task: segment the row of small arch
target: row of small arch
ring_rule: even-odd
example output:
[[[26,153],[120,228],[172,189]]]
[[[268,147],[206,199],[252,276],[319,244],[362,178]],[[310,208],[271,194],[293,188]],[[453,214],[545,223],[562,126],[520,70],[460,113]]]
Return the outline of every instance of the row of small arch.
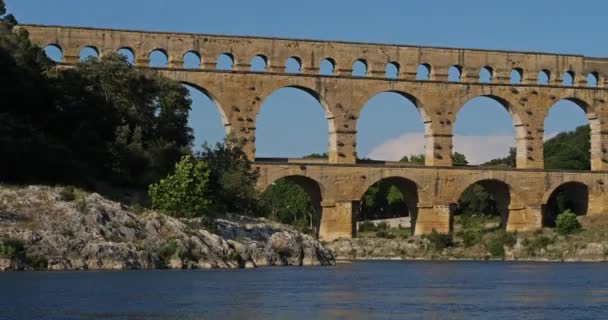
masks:
[[[157,49],[150,52],[148,56],[150,67],[166,68],[169,64],[168,54],[163,49]],[[195,51],[187,51],[182,57],[182,67],[186,69],[200,69],[202,65],[201,55]],[[267,56],[258,53],[250,61],[249,71],[256,72],[266,72],[269,66],[269,60]],[[286,60],[279,70],[288,73],[297,74],[302,72],[302,59],[296,56],[292,56]],[[229,53],[222,53],[216,58],[215,69],[226,71],[233,70],[235,62],[234,56]],[[332,58],[325,58],[320,61],[318,74],[323,75],[336,75],[336,61]],[[369,75],[367,62],[363,59],[358,59],[351,66],[351,77],[365,77]],[[476,76],[479,83],[492,83],[495,76],[493,68],[485,65]],[[415,80],[430,80],[433,71],[431,65],[424,63],[416,68]],[[400,78],[400,65],[396,62],[385,63],[384,77],[390,79]],[[448,68],[446,81],[457,82],[461,81],[462,75],[462,66],[453,65]],[[540,70],[536,79],[536,84],[547,85],[556,77],[548,70]],[[518,68],[513,68],[509,76],[509,84],[522,84],[524,70]],[[575,73],[569,70],[564,72],[561,84],[565,86],[575,86]],[[87,46],[80,49],[80,57],[99,57],[99,52],[95,47]],[[599,76],[598,72],[591,72],[585,77],[587,87],[598,87]],[[132,49],[124,47],[116,51],[121,54],[126,55],[133,64],[134,61],[134,53]],[[46,48],[53,48],[60,53],[54,53],[55,58],[61,55],[61,48],[57,45],[50,45]]]

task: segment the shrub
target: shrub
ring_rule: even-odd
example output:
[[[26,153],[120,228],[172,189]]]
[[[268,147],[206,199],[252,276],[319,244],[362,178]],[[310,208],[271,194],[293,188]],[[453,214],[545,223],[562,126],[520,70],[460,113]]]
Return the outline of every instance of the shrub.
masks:
[[[393,239],[397,237],[393,234],[383,229],[378,229],[380,230],[376,231],[376,237],[380,238]]]
[[[377,224],[376,227],[379,230],[388,230],[389,228],[388,224],[385,222],[381,222]]]
[[[27,265],[28,265],[35,270],[44,270],[48,269],[48,261],[46,257],[37,255],[31,255],[33,256],[28,256],[26,257],[26,261]]]
[[[580,231],[582,227],[577,218],[576,214],[570,211],[571,210],[567,210],[557,216],[556,223],[556,230],[558,234],[562,235],[566,235],[576,233]]]
[[[14,239],[6,239],[2,241],[0,241],[0,258],[3,258],[14,259],[24,251],[24,246],[22,241]]]
[[[160,249],[159,252],[159,256],[162,260],[165,265],[167,264],[170,259],[174,256],[177,251],[178,247],[177,241],[174,239],[170,239],[172,240],[168,240]]]
[[[546,236],[540,235],[541,236],[537,236],[531,240],[527,239],[525,239],[522,243],[522,244],[526,249],[526,253],[530,256],[535,256],[537,252],[546,247],[554,241],[550,238]]]
[[[462,235],[463,239],[463,243],[466,248],[471,247],[481,242],[483,234],[482,230],[478,228],[473,228],[471,229],[464,229]]]
[[[75,188],[72,186],[68,186],[61,189],[59,196],[60,194],[60,199],[63,201],[70,202],[75,200],[76,198]]]
[[[513,247],[515,245],[516,241],[515,237],[511,234],[502,230],[490,234],[484,244],[486,248],[493,257],[499,257],[501,258],[505,256],[505,252],[504,248],[505,246],[509,247]]]
[[[153,208],[164,212],[170,215],[180,217],[191,217],[200,216],[206,213],[210,206],[209,195],[209,170],[205,162],[195,160],[192,156],[184,156],[175,166],[175,173],[158,182],[149,186],[149,193]]]
[[[369,221],[365,221],[359,225],[359,232],[372,232],[377,231],[377,228],[375,224]]]
[[[453,240],[451,235],[448,234],[438,233],[434,228],[431,233],[423,237],[428,240],[430,244],[431,248],[437,251],[440,251],[444,249],[453,245]]]

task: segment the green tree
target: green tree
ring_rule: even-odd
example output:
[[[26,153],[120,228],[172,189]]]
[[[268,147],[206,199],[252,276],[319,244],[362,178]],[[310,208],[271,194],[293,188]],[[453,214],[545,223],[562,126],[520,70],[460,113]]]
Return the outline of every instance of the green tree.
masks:
[[[515,168],[516,166],[516,149],[512,147],[509,150],[509,154],[507,157],[494,159],[484,163],[480,165],[483,166],[491,166],[504,167],[508,167]]]
[[[466,159],[465,155],[458,152],[455,152],[453,155],[453,165],[456,166],[464,166],[468,165],[468,161]]]
[[[557,216],[556,223],[556,231],[561,235],[566,235],[575,233],[580,231],[582,227],[577,218],[576,214],[569,210],[566,210]]]
[[[405,162],[415,164],[422,164],[422,166],[425,162],[425,155],[423,154],[413,154],[415,155],[405,156],[400,159],[400,162]]]
[[[328,159],[329,157],[327,152],[323,153],[314,153],[306,155],[302,158],[307,159]]]
[[[278,222],[289,224],[302,228],[306,227],[312,229],[319,225],[319,216],[312,204],[309,196],[303,188],[296,184],[286,179],[280,179],[266,189],[260,198],[260,209],[263,215]]]
[[[210,189],[214,191],[210,194],[213,205],[213,210],[219,213],[224,213],[229,212],[243,214],[256,214],[260,212],[257,209],[258,194],[255,188],[258,177],[258,172],[252,169],[251,162],[243,152],[238,142],[230,137],[223,143],[217,143],[214,148],[204,145],[202,151],[197,154],[197,159],[206,163],[210,170],[209,181]]]
[[[153,208],[167,213],[173,216],[182,217],[192,217],[201,216],[207,213],[211,203],[210,199],[209,178],[210,172],[206,163],[202,161],[197,161],[191,156],[184,156],[175,166],[175,172],[149,187],[149,194]]]

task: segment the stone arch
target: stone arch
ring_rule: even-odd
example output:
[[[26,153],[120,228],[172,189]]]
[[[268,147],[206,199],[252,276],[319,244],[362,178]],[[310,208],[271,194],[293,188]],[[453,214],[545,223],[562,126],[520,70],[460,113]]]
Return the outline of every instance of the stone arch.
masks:
[[[183,62],[183,66],[182,67],[186,69],[200,69],[202,64],[202,61],[201,56],[199,52],[195,50],[189,50],[184,53],[182,57]]]
[[[356,149],[358,157],[364,154],[361,151],[366,148],[364,145],[362,149],[361,138],[365,136],[365,132],[370,132],[370,123],[378,124],[378,120],[382,119],[382,122],[386,121],[386,115],[379,116],[375,115],[363,117],[363,110],[371,104],[378,106],[378,103],[372,103],[372,101],[381,102],[375,98],[385,99],[381,101],[389,107],[398,107],[384,110],[390,110],[392,115],[400,115],[400,119],[407,120],[403,117],[412,118],[408,105],[411,104],[417,112],[421,126],[424,132],[418,135],[419,131],[416,127],[416,131],[401,131],[404,129],[401,123],[393,123],[389,119],[391,130],[385,129],[379,136],[384,134],[383,139],[392,139],[400,135],[407,133],[416,135],[415,139],[420,139],[421,143],[425,141],[425,135],[432,133],[430,118],[419,99],[412,95],[404,91],[398,90],[382,90],[374,91],[355,111],[355,120],[354,127],[357,131],[356,142]],[[376,160],[400,160],[398,159],[381,159],[377,158]],[[391,94],[399,97],[391,99]],[[410,123],[410,125],[417,125],[417,123]],[[403,154],[399,156],[404,156],[409,154]],[[405,108],[402,108],[405,102]],[[383,109],[374,109],[377,111]],[[361,128],[368,128],[367,130]]]
[[[83,46],[79,51],[79,55],[80,61],[84,61],[89,58],[92,57],[96,59],[100,59],[100,53],[97,47],[93,46]]]
[[[537,77],[537,84],[543,85],[547,85],[550,83],[551,77],[551,73],[549,70],[545,69],[544,69],[540,71],[539,70]]]
[[[399,78],[400,67],[399,63],[392,61],[394,62],[390,62],[385,65],[385,78],[390,79],[395,79]]]
[[[525,124],[522,119],[524,119],[520,114],[520,110],[513,104],[509,102],[509,100],[494,94],[481,94],[477,95],[473,94],[466,97],[458,104],[456,109],[453,110],[454,117],[454,123],[451,130],[453,130],[458,119],[458,116],[463,107],[473,100],[481,97],[490,99],[496,102],[506,110],[510,117],[514,132],[514,143],[516,141],[517,159],[525,159],[527,150],[526,140],[527,134]],[[509,150],[505,150],[506,153]]]
[[[381,177],[374,179],[368,179],[359,192],[358,197],[361,201],[361,210],[359,210],[359,216],[354,220],[362,220],[362,215],[365,210],[365,197],[367,192],[371,187],[376,186],[382,183],[386,186],[395,186],[401,193],[404,198],[404,201],[407,208],[407,215],[410,219],[412,234],[414,234],[418,215],[419,191],[420,189],[418,184],[414,180],[399,176],[388,176],[386,177]]]
[[[166,50],[162,48],[156,48],[158,49],[151,50],[148,55],[149,63],[149,67],[154,68],[164,68],[168,67],[169,57],[169,56]]]
[[[335,74],[336,66],[336,60],[330,57],[325,57],[327,58],[322,59],[319,66],[319,74],[324,75],[333,75]]]
[[[450,229],[453,230],[453,217],[461,208],[459,206],[464,204],[461,200],[467,191],[472,192],[475,185],[480,186],[493,197],[493,200],[496,207],[494,209],[500,214],[500,227],[503,229],[509,229],[510,219],[510,208],[515,207],[523,207],[520,196],[514,191],[512,186],[506,181],[492,177],[480,177],[468,184],[459,184],[453,194],[459,198],[453,199],[451,203],[455,209],[450,220],[451,225]],[[488,212],[479,212],[479,214],[484,214]]]
[[[588,74],[586,78],[588,88],[589,87],[598,87],[599,85],[599,73],[595,71],[593,71],[589,73]]]
[[[432,67],[429,63],[422,63],[417,67],[416,72],[416,80],[429,80],[431,79]]]
[[[46,56],[51,60],[58,63],[64,62],[64,55],[62,47],[59,44],[55,43],[50,43],[43,48],[43,50]]]
[[[220,54],[219,54],[216,59],[216,70],[231,71],[233,70],[236,63],[233,53],[225,52]]]
[[[589,152],[590,162],[589,166],[592,171],[597,167],[602,167],[602,142],[600,138],[602,133],[601,126],[601,121],[592,104],[589,103],[583,99],[571,96],[564,96],[556,98],[553,103],[544,110],[544,114],[541,114],[543,121],[543,134],[546,130],[546,122],[552,108],[562,101],[567,101],[572,103],[581,109],[585,115],[588,124],[590,128],[590,148]]]
[[[116,50],[116,52],[117,54],[122,55],[132,64],[134,64],[135,58],[135,51],[130,47],[121,47]]]
[[[266,72],[268,69],[269,61],[267,56],[263,54],[258,54],[253,57],[252,58],[250,63],[251,67],[250,66],[250,71],[257,72]]]
[[[296,56],[291,56],[285,61],[285,65],[284,70],[287,73],[301,73],[302,71],[302,60],[300,57]]]
[[[328,133],[334,132],[336,127],[335,122],[335,118],[328,103],[325,100],[318,91],[305,85],[297,84],[283,84],[267,88],[259,94],[258,98],[256,98],[254,110],[256,119],[256,128],[258,124],[259,115],[262,111],[264,105],[270,96],[282,89],[289,88],[298,90],[305,93],[316,101],[318,105],[320,105],[326,121],[327,121]],[[328,137],[329,142],[327,152],[337,149],[337,142]],[[316,150],[315,153],[320,151]]]
[[[316,219],[313,217],[314,226],[317,236],[319,231],[323,213],[322,206],[323,201],[327,199],[327,189],[325,185],[315,178],[300,174],[289,172],[281,171],[277,174],[269,177],[264,185],[259,185],[260,194],[264,192],[278,181],[284,179],[301,187],[309,197],[313,207],[317,215]]]
[[[367,62],[365,59],[358,59],[353,62],[351,75],[354,77],[366,77],[368,74],[369,70]]]
[[[180,81],[181,84],[191,87],[199,91],[210,99],[216,107],[219,113],[223,126],[224,126],[226,135],[230,134],[231,132],[230,114],[229,110],[226,110],[224,105],[218,100],[217,96],[202,86],[192,82],[184,81]]]
[[[568,70],[566,71],[565,71],[562,77],[562,86],[574,86],[575,84],[575,75],[574,71]]]
[[[575,213],[578,216],[586,215],[589,208],[589,193],[590,187],[585,183],[577,181],[567,181],[551,188],[544,194],[542,205],[542,225],[551,227],[555,225],[555,218],[563,211],[568,209]]]
[[[509,84],[521,84],[523,79],[524,72],[522,68],[520,68],[516,67],[511,70],[510,78],[509,82],[511,83]]]
[[[485,66],[480,69],[479,74],[479,80],[478,78],[479,83],[492,83],[493,81],[494,75],[494,71],[492,67],[488,66]]]
[[[460,82],[462,78],[462,70],[463,70],[462,66],[458,65],[451,65],[448,69],[448,81],[453,82]]]

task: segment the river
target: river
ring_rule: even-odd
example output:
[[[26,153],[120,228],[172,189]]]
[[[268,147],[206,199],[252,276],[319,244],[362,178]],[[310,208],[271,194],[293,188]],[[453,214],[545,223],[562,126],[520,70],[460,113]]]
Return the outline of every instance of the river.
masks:
[[[99,272],[16,272],[0,273],[0,319],[159,319],[416,319],[608,319],[608,265],[600,263],[548,263],[371,261],[337,265],[333,267],[284,267],[243,270],[143,271]]]

